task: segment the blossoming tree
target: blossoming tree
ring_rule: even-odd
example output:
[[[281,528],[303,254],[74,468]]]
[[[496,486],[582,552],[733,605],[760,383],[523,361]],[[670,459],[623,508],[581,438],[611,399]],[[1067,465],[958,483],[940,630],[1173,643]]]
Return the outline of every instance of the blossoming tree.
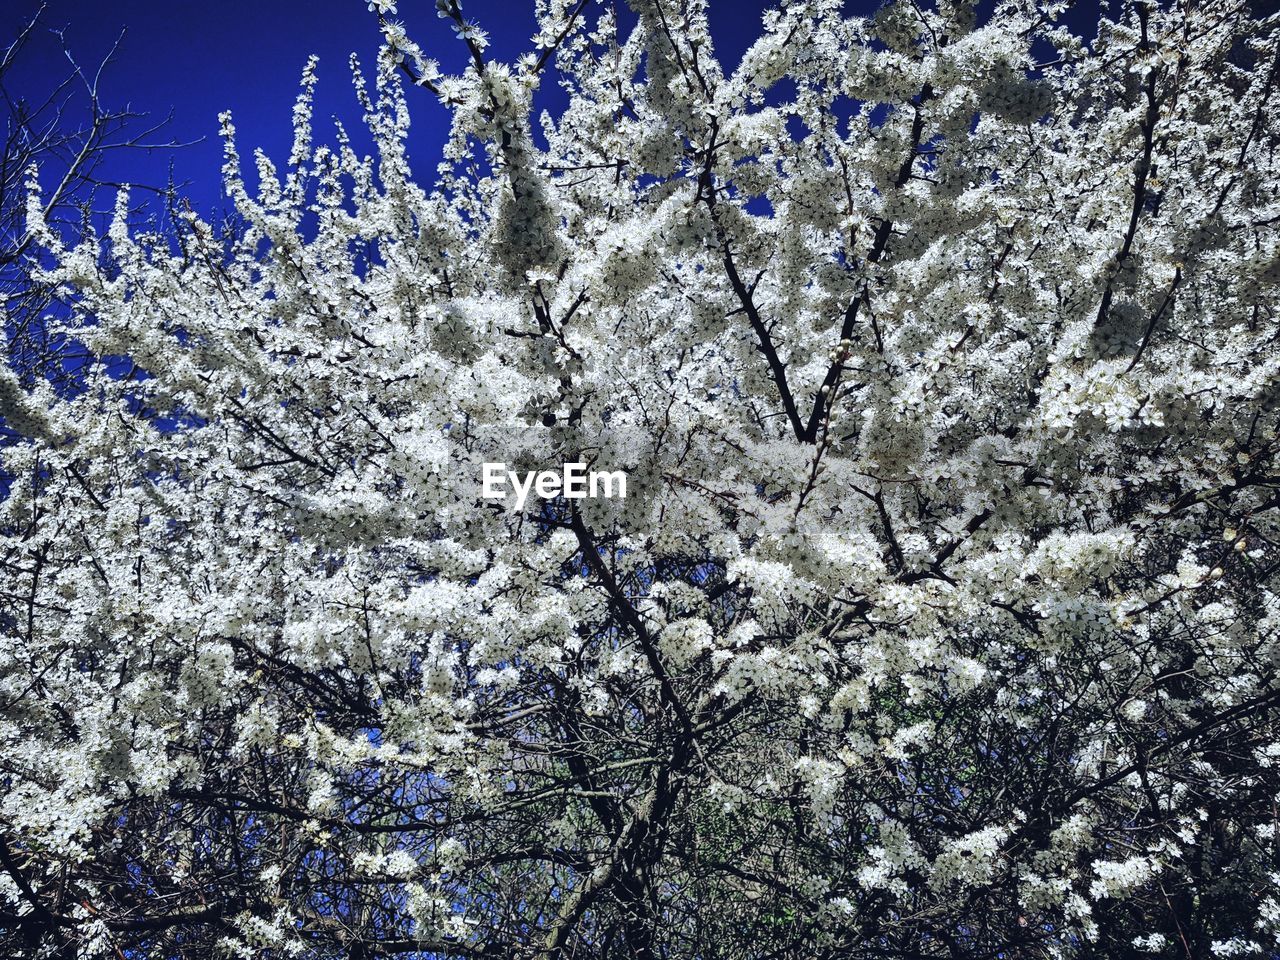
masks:
[[[698,0],[632,0],[630,14],[583,1],[539,0],[535,52],[500,64],[454,0],[437,4],[470,56],[463,74],[445,75],[377,0],[384,54],[354,81],[377,152],[360,157],[344,131],[313,141],[308,65],[289,156],[246,177],[228,116],[225,182],[243,225],[227,234],[190,215],[174,237],[131,229],[126,194],[110,230],[72,242],[30,215],[71,319],[49,321],[77,375],[75,390],[0,379],[11,493],[0,506],[0,936],[8,956],[105,957],[895,958],[1268,956],[1280,949],[1280,642],[1277,420],[1280,416],[1279,22],[1238,1],[1123,4],[1087,44],[1062,25],[1063,3],[891,3],[871,18],[847,17],[835,0],[796,2],[766,16],[760,37],[732,71],[717,61]],[[479,496],[485,462],[535,469],[581,462],[629,474],[626,499],[530,498],[521,511]],[[414,178],[403,144],[416,97],[449,105],[453,124],[438,178]],[[565,110],[533,116],[539,82],[567,89]]]

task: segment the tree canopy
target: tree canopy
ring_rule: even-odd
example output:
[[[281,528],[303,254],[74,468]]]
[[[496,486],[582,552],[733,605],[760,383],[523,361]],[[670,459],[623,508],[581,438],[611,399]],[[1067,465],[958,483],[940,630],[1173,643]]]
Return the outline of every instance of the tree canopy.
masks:
[[[446,75],[382,0],[371,3],[386,45],[353,79],[377,150],[362,157],[344,130],[313,136],[314,62],[305,70],[289,157],[243,159],[227,115],[225,185],[240,221],[221,230],[188,210],[168,233],[134,226],[127,191],[108,229],[73,236],[49,223],[33,180],[28,225],[35,277],[64,304],[46,319],[53,382],[0,371],[8,494],[0,507],[0,943],[12,957],[759,959],[1268,957],[1280,950],[1280,640],[1277,421],[1280,416],[1280,20],[1237,0],[1118,3],[1086,41],[1067,28],[1065,3],[890,2],[871,17],[848,17],[835,0],[794,1],[771,13],[736,69],[720,64],[698,0],[630,0],[630,12],[576,0],[538,0],[539,32],[527,57],[501,64],[454,0],[436,4],[471,62]],[[521,511],[480,496],[482,465],[535,471],[575,462],[628,473],[626,498],[529,498]],[[449,106],[453,126],[440,165],[411,168],[404,139],[418,101]],[[534,115],[538,84],[561,84],[568,106]]]

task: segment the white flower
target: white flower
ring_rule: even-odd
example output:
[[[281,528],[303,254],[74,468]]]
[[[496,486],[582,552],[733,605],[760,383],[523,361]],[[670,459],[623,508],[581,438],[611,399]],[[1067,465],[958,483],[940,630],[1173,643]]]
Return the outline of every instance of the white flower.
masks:
[[[1123,705],[1121,711],[1125,718],[1132,722],[1140,722],[1145,716],[1149,705],[1143,700],[1135,698],[1128,701]]]
[[[488,44],[488,34],[475,23],[469,21],[465,21],[460,23],[456,23],[453,28],[456,34],[462,39],[470,42],[479,48],[484,49]]]

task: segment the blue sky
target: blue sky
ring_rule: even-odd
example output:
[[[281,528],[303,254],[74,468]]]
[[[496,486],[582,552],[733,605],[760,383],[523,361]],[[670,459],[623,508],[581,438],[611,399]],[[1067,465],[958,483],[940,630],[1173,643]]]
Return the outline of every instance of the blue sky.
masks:
[[[354,134],[361,127],[346,62],[353,51],[370,64],[380,40],[376,21],[363,0],[228,0],[216,3],[161,2],[157,0],[47,0],[40,25],[15,74],[8,79],[9,93],[37,100],[69,69],[54,29],[62,29],[67,45],[86,70],[97,65],[124,30],[116,60],[104,71],[101,88],[107,107],[129,107],[157,119],[174,114],[164,139],[203,141],[183,149],[121,154],[113,161],[112,179],[163,186],[171,170],[196,209],[209,216],[221,208],[221,144],[217,136],[219,111],[232,110],[242,156],[259,146],[280,161],[287,155],[291,134],[291,110],[303,66],[311,53],[321,57],[315,119],[318,138],[333,130],[325,118],[338,116]],[[529,38],[535,31],[532,0],[466,0],[463,12],[490,32],[493,57],[509,61],[531,48]],[[760,16],[772,0],[713,0],[710,12],[713,35],[723,62],[734,65],[760,30]],[[398,14],[418,42],[448,70],[462,68],[466,50],[435,13],[433,0],[400,0]],[[447,122],[446,111],[425,91],[412,99],[411,155],[422,179],[431,179]],[[6,45],[43,5],[32,0],[0,4],[0,40]],[[855,0],[850,10],[873,11],[879,0]]]

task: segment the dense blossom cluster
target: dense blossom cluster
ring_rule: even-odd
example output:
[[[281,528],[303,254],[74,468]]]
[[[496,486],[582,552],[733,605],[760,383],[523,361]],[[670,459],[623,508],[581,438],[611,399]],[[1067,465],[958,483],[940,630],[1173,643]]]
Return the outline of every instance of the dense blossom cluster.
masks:
[[[0,941],[29,956],[281,957],[806,958],[1265,956],[1280,952],[1280,606],[1279,602],[1280,236],[1280,25],[1241,4],[1119,4],[1086,43],[1060,23],[1066,5],[1003,0],[980,18],[971,2],[889,3],[872,18],[848,17],[835,0],[786,3],[730,73],[718,62],[698,0],[632,0],[631,9],[540,0],[534,53],[501,65],[454,0],[436,4],[469,53],[466,71],[449,76],[372,0],[387,42],[371,76],[354,71],[376,153],[313,140],[309,65],[285,168],[259,153],[248,177],[227,116],[226,187],[243,223],[226,234],[190,214],[172,237],[134,229],[126,194],[108,231],[69,241],[46,223],[33,185],[30,225],[70,311],[47,321],[78,372],[76,389],[29,388],[0,371],[10,493],[0,506]],[[480,499],[483,462],[536,471],[575,461],[630,473],[627,499],[529,501],[520,513]],[[449,105],[454,122],[437,182],[414,179],[404,147],[414,96]],[[552,75],[570,94],[564,111],[534,117],[536,90]]]

